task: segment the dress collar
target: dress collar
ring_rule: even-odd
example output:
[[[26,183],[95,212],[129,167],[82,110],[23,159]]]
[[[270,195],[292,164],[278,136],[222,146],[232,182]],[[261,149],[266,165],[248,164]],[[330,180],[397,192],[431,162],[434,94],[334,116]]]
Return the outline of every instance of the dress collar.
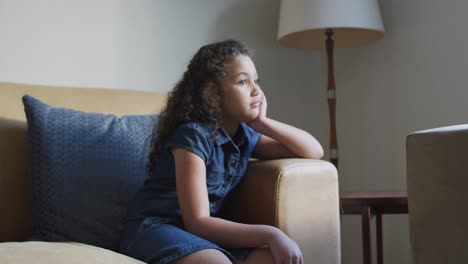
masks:
[[[232,139],[227,132],[222,128],[218,128],[216,131],[216,140],[215,140],[217,145],[221,145],[226,143],[229,141],[233,141],[234,145],[240,146],[244,143],[246,135],[246,124],[242,122],[243,123],[240,123],[236,132]],[[234,141],[238,141],[237,143]]]

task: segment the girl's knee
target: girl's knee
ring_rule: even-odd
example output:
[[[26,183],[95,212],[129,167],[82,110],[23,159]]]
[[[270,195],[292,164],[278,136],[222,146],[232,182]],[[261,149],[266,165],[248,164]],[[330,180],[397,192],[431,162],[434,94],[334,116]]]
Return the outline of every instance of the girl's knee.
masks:
[[[245,260],[240,261],[236,261],[235,264],[271,264],[275,263],[274,258],[269,249],[269,248],[264,247],[262,248],[257,248],[250,253],[246,258]]]
[[[173,262],[170,263],[173,264],[204,264],[232,264],[232,263],[227,256],[222,253],[221,251],[214,249],[204,249],[192,253],[185,256]]]

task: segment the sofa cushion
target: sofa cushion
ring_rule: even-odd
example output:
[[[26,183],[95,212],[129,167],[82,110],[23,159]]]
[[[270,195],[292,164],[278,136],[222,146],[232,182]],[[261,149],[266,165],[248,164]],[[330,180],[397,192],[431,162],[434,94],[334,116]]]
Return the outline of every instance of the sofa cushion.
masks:
[[[27,135],[28,141],[28,171],[32,232],[30,240],[53,241],[74,241],[115,250],[118,248],[119,239],[129,201],[143,182],[146,175],[146,162],[148,154],[150,137],[153,128],[158,119],[157,115],[132,115],[120,117],[98,113],[91,113],[51,106],[25,94],[23,99],[28,125]]]
[[[50,242],[34,242],[16,242],[0,243],[0,260],[2,264],[28,264],[32,263],[37,264],[61,264],[65,263],[70,264],[111,264],[143,264],[143,262],[109,250],[89,245],[78,243]]]

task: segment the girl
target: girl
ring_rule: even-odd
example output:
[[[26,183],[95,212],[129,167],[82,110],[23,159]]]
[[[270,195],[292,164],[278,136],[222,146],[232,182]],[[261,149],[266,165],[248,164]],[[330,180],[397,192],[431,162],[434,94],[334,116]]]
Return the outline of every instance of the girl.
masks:
[[[260,87],[257,71],[251,59],[251,52],[243,43],[233,40],[228,40],[201,47],[191,60],[184,75],[169,95],[166,107],[160,115],[160,121],[154,132],[149,164],[150,175],[130,206],[121,246],[122,253],[149,263],[159,264],[168,263],[201,263],[205,264],[216,263],[303,263],[301,251],[295,242],[277,228],[265,225],[250,225],[232,222],[216,217],[226,195],[237,185],[245,172],[249,158],[272,159],[297,157],[319,159],[323,154],[322,148],[315,138],[306,132],[266,117],[267,101]]]

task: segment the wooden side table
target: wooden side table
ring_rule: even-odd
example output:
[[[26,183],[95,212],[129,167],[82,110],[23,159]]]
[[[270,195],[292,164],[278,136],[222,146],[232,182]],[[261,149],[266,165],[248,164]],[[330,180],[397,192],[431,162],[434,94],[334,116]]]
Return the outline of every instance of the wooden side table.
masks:
[[[363,264],[371,264],[371,219],[372,215],[376,215],[376,229],[377,251],[377,264],[383,264],[383,244],[382,221],[382,214],[408,214],[408,200],[406,192],[386,192],[378,193],[356,192],[349,193],[340,193],[340,199],[342,214],[354,214],[352,215],[360,214],[362,218]]]

